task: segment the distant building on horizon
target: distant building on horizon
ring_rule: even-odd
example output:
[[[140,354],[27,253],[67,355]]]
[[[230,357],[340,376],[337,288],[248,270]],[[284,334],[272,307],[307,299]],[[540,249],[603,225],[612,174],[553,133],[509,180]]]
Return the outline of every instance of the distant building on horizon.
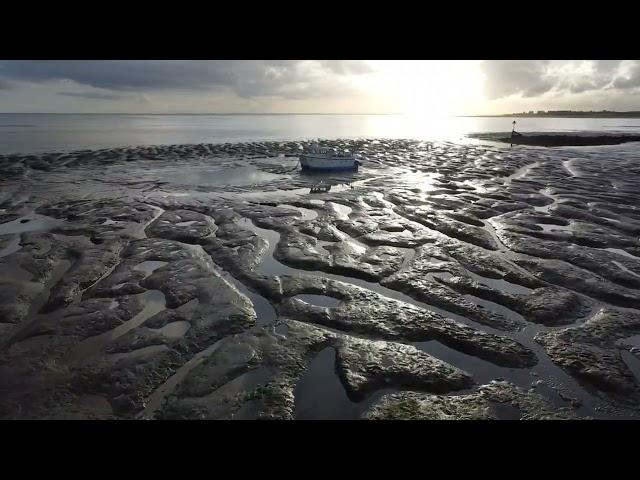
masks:
[[[618,117],[623,118],[640,118],[640,111],[627,111],[621,112],[602,109],[604,110],[596,111],[592,110],[588,111],[558,110],[539,110],[535,111],[531,110],[526,112],[496,115],[502,117],[529,117],[533,116],[562,117],[609,117],[614,118]]]

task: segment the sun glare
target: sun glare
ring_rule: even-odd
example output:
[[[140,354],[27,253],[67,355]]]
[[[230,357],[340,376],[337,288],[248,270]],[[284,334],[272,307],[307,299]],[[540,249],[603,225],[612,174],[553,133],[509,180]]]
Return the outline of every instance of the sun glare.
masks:
[[[482,80],[475,61],[371,61],[372,66],[379,72],[369,86],[374,94],[394,105],[398,113],[422,117],[439,117],[466,113],[472,105],[482,99]]]

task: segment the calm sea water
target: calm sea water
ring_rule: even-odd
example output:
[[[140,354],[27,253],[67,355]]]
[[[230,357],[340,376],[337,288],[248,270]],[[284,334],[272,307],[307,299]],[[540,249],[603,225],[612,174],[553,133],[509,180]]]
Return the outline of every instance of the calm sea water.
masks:
[[[0,114],[0,154],[17,153],[31,153],[145,145],[283,140],[302,140],[316,138],[403,138],[461,140],[467,133],[511,130],[512,118],[424,118],[395,115],[146,115]],[[614,131],[640,133],[640,119],[616,119],[518,118],[517,129],[521,131]]]

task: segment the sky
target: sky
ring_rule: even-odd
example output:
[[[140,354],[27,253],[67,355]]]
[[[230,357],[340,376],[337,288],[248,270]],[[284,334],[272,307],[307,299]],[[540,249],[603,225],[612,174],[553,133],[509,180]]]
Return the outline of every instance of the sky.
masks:
[[[205,61],[183,60],[125,60],[0,60],[0,112],[17,113],[315,113],[383,114],[398,113],[426,116],[500,114],[536,110],[640,110],[640,61],[620,60],[575,60],[571,61],[519,60],[482,61],[402,60],[213,60]]]

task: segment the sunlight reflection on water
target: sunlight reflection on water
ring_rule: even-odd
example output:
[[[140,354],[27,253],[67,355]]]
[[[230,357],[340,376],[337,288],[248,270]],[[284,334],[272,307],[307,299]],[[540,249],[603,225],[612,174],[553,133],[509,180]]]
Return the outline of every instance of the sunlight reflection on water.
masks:
[[[422,115],[110,115],[0,114],[0,154],[107,148],[128,146],[262,141],[352,138],[391,138],[459,141],[468,133],[510,131],[513,117],[432,117],[426,112]],[[617,131],[629,133],[640,132],[640,119],[592,118],[516,118],[520,131]]]

